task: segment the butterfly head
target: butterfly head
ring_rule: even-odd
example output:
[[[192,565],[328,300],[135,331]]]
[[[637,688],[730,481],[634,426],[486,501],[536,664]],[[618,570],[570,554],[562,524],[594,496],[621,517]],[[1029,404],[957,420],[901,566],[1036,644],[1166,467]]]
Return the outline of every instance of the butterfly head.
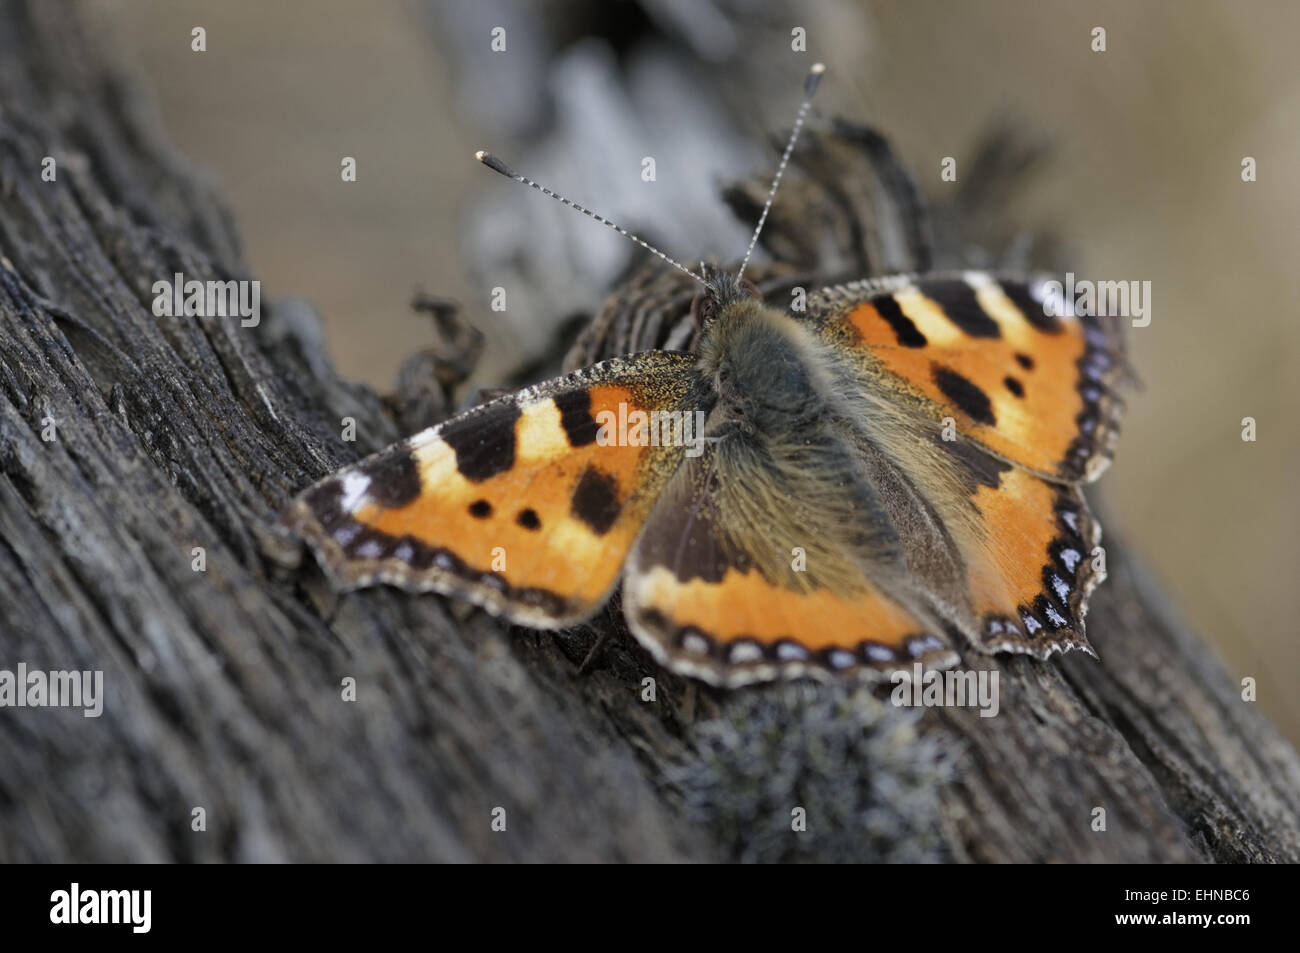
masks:
[[[725,313],[748,309],[748,305],[761,304],[757,289],[737,275],[719,270],[705,270],[704,293],[697,300],[695,314],[697,322],[701,328],[709,327]]]

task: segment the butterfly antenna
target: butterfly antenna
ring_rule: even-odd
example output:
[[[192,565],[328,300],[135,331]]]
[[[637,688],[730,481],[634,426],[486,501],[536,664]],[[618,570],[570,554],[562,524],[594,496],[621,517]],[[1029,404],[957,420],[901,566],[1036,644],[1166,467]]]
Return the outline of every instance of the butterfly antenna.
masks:
[[[816,63],[812,67],[804,83],[804,97],[798,111],[791,135],[781,159],[759,220],[750,240],[749,245],[736,278],[738,283],[741,279],[766,221],[776,192],[797,140],[814,95],[825,71],[824,63]]]
[[[615,223],[588,209],[571,201],[528,177],[518,174],[499,158],[485,151],[477,151],[475,158],[490,169],[506,177],[529,186],[547,196],[592,218],[598,222],[607,226],[651,252],[661,259],[707,287],[708,283],[704,278]]]

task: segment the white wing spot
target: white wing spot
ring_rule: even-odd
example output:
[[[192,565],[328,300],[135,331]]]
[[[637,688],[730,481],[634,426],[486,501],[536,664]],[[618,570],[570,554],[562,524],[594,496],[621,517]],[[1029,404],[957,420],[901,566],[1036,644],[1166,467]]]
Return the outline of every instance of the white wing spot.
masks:
[[[342,479],[343,484],[341,506],[347,513],[355,512],[363,500],[371,484],[371,478],[361,473],[348,473]]]
[[[682,648],[689,653],[697,655],[707,655],[709,651],[709,642],[700,636],[693,634],[689,634],[682,639]]]
[[[738,642],[730,649],[730,663],[744,663],[758,661],[763,658],[763,650],[758,644],[751,642]]]

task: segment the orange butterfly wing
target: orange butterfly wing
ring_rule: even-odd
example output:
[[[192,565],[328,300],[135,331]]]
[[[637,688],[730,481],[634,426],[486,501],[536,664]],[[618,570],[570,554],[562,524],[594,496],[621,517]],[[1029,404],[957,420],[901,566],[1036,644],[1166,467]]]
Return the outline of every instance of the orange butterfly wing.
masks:
[[[1127,372],[1118,322],[1114,318],[1053,316],[1065,309],[1047,295],[1045,283],[999,279],[976,271],[957,275],[892,279],[826,289],[808,298],[808,320],[832,345],[858,353],[872,372],[906,398],[920,402],[937,421],[951,416],[958,430],[995,455],[1049,480],[1087,482],[1098,477],[1112,459],[1123,402],[1117,391]]]
[[[534,627],[552,628],[582,620],[601,606],[618,579],[627,554],[653,504],[684,451],[681,446],[639,446],[627,440],[602,443],[598,421],[603,412],[620,414],[681,409],[690,391],[692,359],[686,355],[652,352],[611,360],[480,406],[336,473],[302,493],[286,516],[288,525],[311,545],[340,589],[382,582],[465,597],[494,613]]]
[[[661,663],[714,684],[737,686],[780,676],[823,675],[835,672],[884,673],[908,669],[916,662],[944,668],[958,659],[933,622],[927,624],[861,569],[844,586],[816,586],[794,569],[782,580],[761,574],[745,547],[736,543],[720,515],[711,452],[685,462],[663,494],[630,558],[624,585],[624,610],[631,630]]]
[[[951,453],[953,466],[964,475],[981,531],[959,537],[978,645],[990,651],[1028,652],[1042,656],[1071,647],[1090,651],[1082,625],[1089,593],[1106,576],[1097,552],[1101,533],[1076,485],[1097,478],[1112,459],[1123,403],[1117,389],[1129,376],[1118,319],[1089,316],[1055,316],[1067,311],[1044,281],[1024,282],[972,272],[954,275],[894,278],[823,290],[809,299],[809,321],[832,347],[858,355],[871,386],[882,386],[922,408],[940,428],[951,422],[953,433],[939,443]]]

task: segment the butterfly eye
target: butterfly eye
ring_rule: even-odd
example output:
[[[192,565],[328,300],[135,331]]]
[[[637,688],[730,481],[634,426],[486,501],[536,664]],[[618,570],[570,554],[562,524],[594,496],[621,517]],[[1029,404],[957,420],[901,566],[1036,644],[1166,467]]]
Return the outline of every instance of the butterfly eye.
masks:
[[[698,319],[698,323],[702,326],[712,321],[716,316],[716,308],[710,295],[705,295],[700,297],[697,311]]]

